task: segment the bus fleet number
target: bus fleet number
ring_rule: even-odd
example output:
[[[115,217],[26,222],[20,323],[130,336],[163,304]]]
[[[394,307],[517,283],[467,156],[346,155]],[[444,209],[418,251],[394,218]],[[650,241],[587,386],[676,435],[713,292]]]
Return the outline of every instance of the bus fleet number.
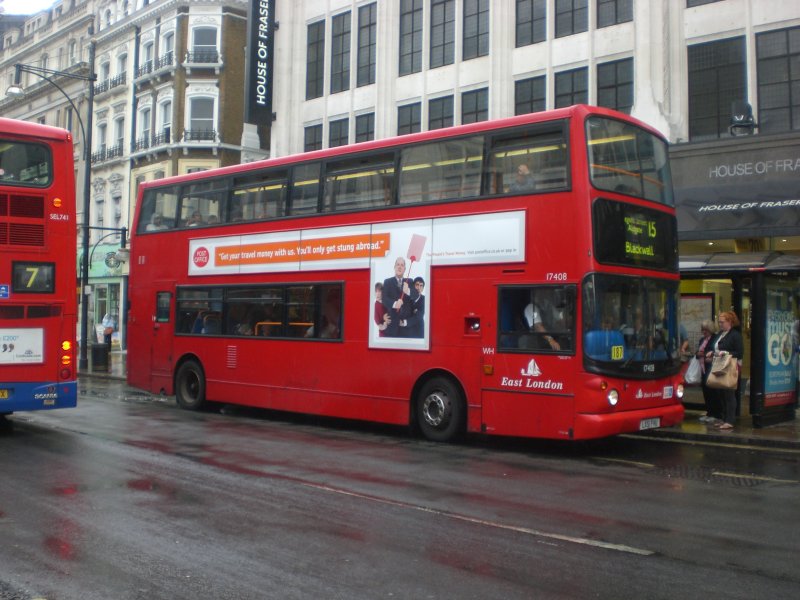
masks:
[[[546,275],[546,281],[567,281],[567,274],[564,272],[548,272]]]

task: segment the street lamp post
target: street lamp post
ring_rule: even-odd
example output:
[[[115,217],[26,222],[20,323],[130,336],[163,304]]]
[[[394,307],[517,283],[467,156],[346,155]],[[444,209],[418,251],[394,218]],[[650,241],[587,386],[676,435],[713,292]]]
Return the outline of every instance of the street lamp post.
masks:
[[[80,345],[79,370],[88,369],[88,320],[89,266],[88,262],[90,242],[89,214],[91,202],[91,155],[94,94],[96,75],[94,71],[95,51],[95,40],[89,43],[89,55],[88,60],[89,74],[85,75],[66,71],[57,71],[26,64],[16,64],[14,85],[8,89],[7,94],[13,96],[22,96],[24,92],[20,85],[22,72],[33,74],[47,81],[63,94],[77,115],[84,139],[84,163],[83,184],[84,188],[82,237],[81,290]],[[85,127],[79,111],[70,97],[52,77],[60,77],[89,81],[87,104],[87,115]]]

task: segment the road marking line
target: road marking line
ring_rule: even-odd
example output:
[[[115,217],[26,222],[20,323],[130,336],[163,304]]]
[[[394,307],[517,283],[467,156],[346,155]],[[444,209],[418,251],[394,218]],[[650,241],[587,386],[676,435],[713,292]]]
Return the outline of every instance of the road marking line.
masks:
[[[548,532],[524,527],[509,525],[454,513],[447,511],[369,495],[332,487],[327,485],[306,482],[302,484],[312,488],[398,507],[410,509],[464,522],[554,540],[594,547],[608,550],[644,556],[651,556],[656,552],[630,546]]]
[[[711,475],[713,476],[735,478],[748,479],[762,481],[766,482],[785,483],[798,484],[800,481],[781,479],[764,476],[750,475],[735,473],[715,471],[712,471]]]
[[[638,440],[644,440],[671,443],[708,446],[739,449],[764,451],[771,452],[793,454],[800,454],[800,450],[778,446],[764,446],[748,444],[719,442],[715,441],[705,441],[696,439],[676,438],[649,436],[644,436],[633,434],[620,434],[619,437]]]
[[[630,465],[646,468],[655,468],[654,464],[628,460],[596,456],[591,458],[594,460],[600,460],[608,462],[620,463]]]

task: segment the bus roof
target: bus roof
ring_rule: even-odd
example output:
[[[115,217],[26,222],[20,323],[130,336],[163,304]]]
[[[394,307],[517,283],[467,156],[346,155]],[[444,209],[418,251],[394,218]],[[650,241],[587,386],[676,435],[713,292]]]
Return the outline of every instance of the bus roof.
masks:
[[[221,176],[238,173],[244,173],[254,169],[280,166],[309,161],[334,158],[340,156],[393,148],[403,145],[479,133],[576,117],[584,117],[591,114],[618,118],[621,116],[660,138],[665,139],[663,135],[654,128],[635,118],[610,109],[582,104],[577,104],[569,107],[474,123],[438,129],[329,148],[246,163],[227,166],[197,173],[182,174],[142,183],[140,189],[170,185],[201,179],[212,176]]]
[[[24,136],[30,138],[42,138],[54,141],[66,141],[71,140],[72,134],[67,130],[55,127],[14,119],[4,118],[0,117],[0,129],[3,135],[15,135]]]

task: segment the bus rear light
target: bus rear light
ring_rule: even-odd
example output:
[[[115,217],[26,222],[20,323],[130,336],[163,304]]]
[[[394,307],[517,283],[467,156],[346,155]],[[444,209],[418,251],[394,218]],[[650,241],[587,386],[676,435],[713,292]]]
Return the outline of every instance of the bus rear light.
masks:
[[[607,398],[609,405],[613,407],[617,405],[619,398],[618,392],[615,388],[608,391]]]
[[[62,199],[58,197],[54,197],[56,198],[53,198],[53,206],[56,208],[60,208],[62,205]]]
[[[72,359],[71,355],[62,355],[61,358],[61,364],[65,366],[67,366],[71,365]]]
[[[69,340],[66,340],[62,341],[61,346],[62,351],[67,352],[71,350],[72,348],[72,344]]]
[[[62,368],[60,371],[60,375],[61,379],[66,380],[71,379],[72,377],[72,370],[69,368]]]

